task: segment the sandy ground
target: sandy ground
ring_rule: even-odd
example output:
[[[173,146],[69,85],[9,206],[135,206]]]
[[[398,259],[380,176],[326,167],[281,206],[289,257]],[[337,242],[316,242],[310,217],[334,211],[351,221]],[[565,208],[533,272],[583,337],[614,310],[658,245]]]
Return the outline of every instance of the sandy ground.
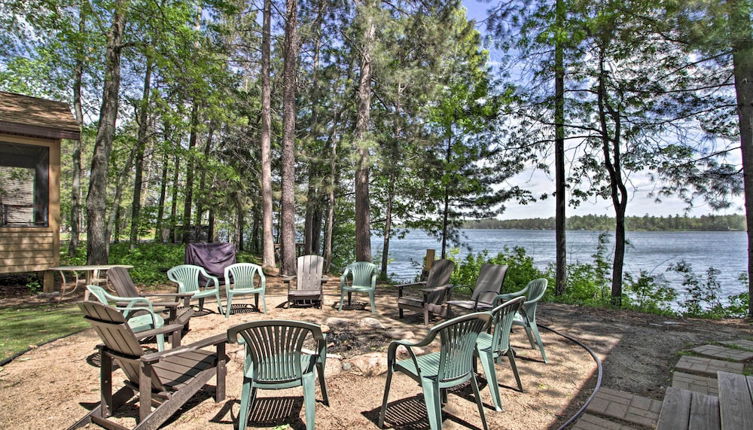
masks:
[[[574,336],[591,346],[604,361],[605,369],[604,385],[660,399],[669,380],[670,370],[682,349],[705,342],[751,336],[750,326],[740,321],[717,322],[674,320],[649,315],[547,304],[540,307],[540,323]],[[65,428],[86,414],[99,400],[97,356],[94,348],[99,341],[92,329],[37,348],[20,357],[0,370],[0,428]],[[523,330],[513,332],[512,342],[519,356],[518,363],[525,392],[515,390],[511,371],[506,364],[497,365],[504,411],[495,413],[489,391],[482,376],[482,398],[490,429],[537,429],[556,428],[580,407],[594,388],[596,367],[590,356],[575,344],[544,330],[542,334],[549,358],[548,365],[541,361],[538,352],[530,349]],[[367,377],[348,371],[328,373],[327,382],[331,406],[317,402],[316,420],[318,429],[375,428],[384,389],[385,375]],[[228,319],[215,313],[194,317],[183,344],[225,331],[232,325],[259,319],[295,319],[321,323],[331,316],[351,319],[354,323],[373,315],[367,310],[338,312],[330,306],[338,300],[336,284],[328,285],[325,309],[284,309],[278,306],[286,299],[281,285],[268,278],[267,315],[256,312],[239,313]],[[212,399],[213,385],[208,386],[170,420],[165,427],[179,429],[230,428],[236,423],[240,397],[242,354],[235,345],[228,345],[230,360],[228,368],[226,401],[218,404]],[[286,424],[296,429],[303,428],[302,392],[299,388],[279,391],[262,391],[251,415],[250,428],[273,428]],[[429,428],[420,388],[407,376],[397,374],[393,379],[387,415],[387,427],[405,429]],[[444,428],[482,428],[469,385],[452,392],[444,409]],[[419,316],[407,313],[405,320],[398,319],[394,291],[389,287],[379,288],[377,319],[385,326],[383,332],[410,331],[420,338],[426,331]],[[389,342],[385,336],[383,343],[363,345],[359,351],[337,351],[345,359],[369,349],[385,352]],[[123,425],[133,425],[136,409],[124,405],[115,416]],[[122,372],[116,371],[114,382],[122,381]],[[373,330],[364,330],[363,334],[375,335]],[[338,363],[330,360],[327,367]]]

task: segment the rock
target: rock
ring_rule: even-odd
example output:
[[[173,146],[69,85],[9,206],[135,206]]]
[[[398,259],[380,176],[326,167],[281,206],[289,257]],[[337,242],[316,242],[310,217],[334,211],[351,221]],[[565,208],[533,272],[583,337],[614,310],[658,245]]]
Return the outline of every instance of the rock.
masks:
[[[366,317],[368,318],[364,318],[359,321],[359,325],[362,327],[372,329],[379,329],[381,330],[385,328],[383,324],[377,319],[376,318]]]
[[[330,330],[329,326],[325,324],[321,324],[320,327],[322,333],[326,333],[330,332]]]
[[[351,321],[347,319],[343,318],[335,317],[330,317],[325,320],[325,325],[326,325],[333,328],[342,328],[351,325]]]
[[[351,363],[346,361],[347,362],[343,362],[341,366],[343,371],[349,371],[352,369],[352,365]]]
[[[335,376],[339,374],[343,371],[343,364],[341,360],[337,358],[330,358],[328,354],[328,357],[325,363],[325,368],[324,375],[325,373],[325,378],[329,378]]]
[[[366,377],[378,376],[386,372],[388,368],[387,355],[382,352],[373,352],[353,357],[347,361],[352,367],[351,371]]]

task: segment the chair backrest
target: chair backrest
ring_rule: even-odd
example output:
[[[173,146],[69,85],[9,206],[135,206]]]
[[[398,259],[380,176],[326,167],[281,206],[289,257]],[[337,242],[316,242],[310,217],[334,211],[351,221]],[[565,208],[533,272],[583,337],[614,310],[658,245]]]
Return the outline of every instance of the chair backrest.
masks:
[[[486,263],[481,267],[478,279],[472,294],[471,299],[480,303],[492,303],[502,287],[508,267],[507,265],[501,265]]]
[[[547,279],[541,278],[529,282],[526,288],[525,302],[523,304],[523,308],[529,320],[534,321],[536,315],[537,305],[539,301],[544,295],[546,291],[548,283]]]
[[[377,270],[377,266],[369,262],[354,262],[347,266],[346,270],[349,270],[352,276],[352,285],[357,286],[371,286],[373,276]]]
[[[179,291],[180,293],[195,292],[199,290],[199,273],[204,269],[195,265],[178,265],[168,270],[167,273],[168,279],[178,284]]]
[[[486,327],[491,319],[491,314],[483,312],[461,316],[435,326],[428,336],[439,334],[441,342],[438,377],[440,382],[456,380],[468,376],[473,370],[473,355],[475,351],[478,336]]]
[[[227,332],[229,342],[236,343],[239,335],[243,338],[246,350],[245,374],[253,365],[253,373],[252,377],[255,381],[269,383],[282,383],[301,379],[303,373],[311,371],[316,362],[317,355],[311,355],[311,359],[304,370],[302,366],[302,349],[305,341],[309,335],[317,342],[317,354],[323,353],[326,347],[323,334],[320,327],[315,324],[298,321],[274,320],[265,320],[246,323],[232,327]]]
[[[224,275],[225,283],[228,284],[232,283],[234,289],[249,289],[256,288],[254,285],[254,278],[258,275],[262,279],[264,275],[261,266],[250,263],[236,263],[225,268]]]
[[[510,344],[510,334],[514,318],[516,314],[520,309],[526,297],[518,297],[494,308],[491,312],[492,316],[492,322],[491,324],[493,328],[492,345],[493,350],[498,351],[508,351]]]
[[[140,295],[133,282],[127,269],[122,267],[114,267],[109,269],[107,274],[109,280],[112,284],[118,296],[125,297],[139,297]]]
[[[305,255],[297,258],[297,277],[296,282],[298,290],[321,290],[321,280],[323,273],[324,258],[316,255]]]
[[[426,284],[426,288],[434,288],[446,285],[448,285],[452,273],[454,269],[454,262],[446,259],[441,259],[434,262],[429,272]],[[428,294],[427,301],[433,304],[440,304],[443,302],[446,295],[446,291],[439,291]]]

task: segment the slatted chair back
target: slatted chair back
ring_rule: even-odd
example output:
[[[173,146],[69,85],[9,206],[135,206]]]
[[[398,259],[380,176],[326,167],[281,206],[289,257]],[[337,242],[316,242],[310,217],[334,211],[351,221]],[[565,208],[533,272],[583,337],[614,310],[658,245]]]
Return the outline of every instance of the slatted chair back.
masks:
[[[326,350],[326,344],[320,327],[315,324],[297,321],[275,320],[264,320],[251,322],[231,327],[228,331],[228,342],[236,343],[239,335],[244,339],[246,350],[246,372],[251,365],[253,369],[252,379],[257,382],[265,384],[281,384],[301,379],[303,374],[312,371],[317,359],[317,355],[304,355],[311,360],[307,363],[302,363],[304,341],[310,336],[317,342],[317,351],[321,352]]]
[[[122,267],[114,267],[108,270],[108,278],[115,289],[118,296],[125,297],[139,297],[140,295],[127,269]]]
[[[493,351],[507,351],[510,346],[510,334],[515,315],[520,309],[526,297],[518,297],[494,308],[491,312],[492,316],[491,326],[493,327],[492,343],[491,343]]]
[[[262,271],[261,266],[250,263],[236,263],[225,268],[224,275],[226,285],[233,283],[233,290],[246,289],[250,289],[259,288],[254,285],[254,278],[257,276],[261,277]]]
[[[372,276],[376,273],[377,267],[376,265],[368,262],[355,262],[347,266],[346,273],[350,273],[352,277],[352,286],[372,287]]]
[[[471,298],[471,300],[481,303],[492,303],[499,293],[504,281],[508,266],[487,263],[482,266],[474,289]]]
[[[426,283],[426,289],[441,287],[449,284],[450,278],[455,266],[451,260],[441,259],[434,262],[429,272]],[[441,290],[443,291],[432,292],[427,295],[427,303],[440,305],[444,303],[444,300],[447,290]]]
[[[522,306],[527,318],[531,321],[535,321],[536,312],[538,303],[545,293],[547,288],[548,282],[546,278],[540,278],[529,282],[526,288],[525,301]]]
[[[297,258],[297,263],[296,282],[298,290],[310,290],[319,291],[321,288],[321,281],[323,273],[324,258],[316,255],[305,255]]]
[[[199,266],[191,265],[178,265],[168,270],[167,273],[168,279],[177,284],[180,293],[187,293],[199,291],[199,274],[205,270]]]
[[[478,336],[487,326],[492,316],[488,313],[474,313],[456,318],[436,326],[431,331],[439,333],[441,343],[439,364],[437,377],[440,383],[456,380],[470,375],[473,370],[473,355],[475,351]]]

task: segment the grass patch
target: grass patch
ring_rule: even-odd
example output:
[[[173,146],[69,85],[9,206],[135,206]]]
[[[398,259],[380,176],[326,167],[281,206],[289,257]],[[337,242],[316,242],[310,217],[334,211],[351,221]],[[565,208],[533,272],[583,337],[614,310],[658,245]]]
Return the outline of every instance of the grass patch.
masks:
[[[78,307],[74,305],[43,305],[39,306],[17,306],[0,309],[0,360],[3,360],[15,354],[31,347],[62,336],[76,332],[88,327]]]

